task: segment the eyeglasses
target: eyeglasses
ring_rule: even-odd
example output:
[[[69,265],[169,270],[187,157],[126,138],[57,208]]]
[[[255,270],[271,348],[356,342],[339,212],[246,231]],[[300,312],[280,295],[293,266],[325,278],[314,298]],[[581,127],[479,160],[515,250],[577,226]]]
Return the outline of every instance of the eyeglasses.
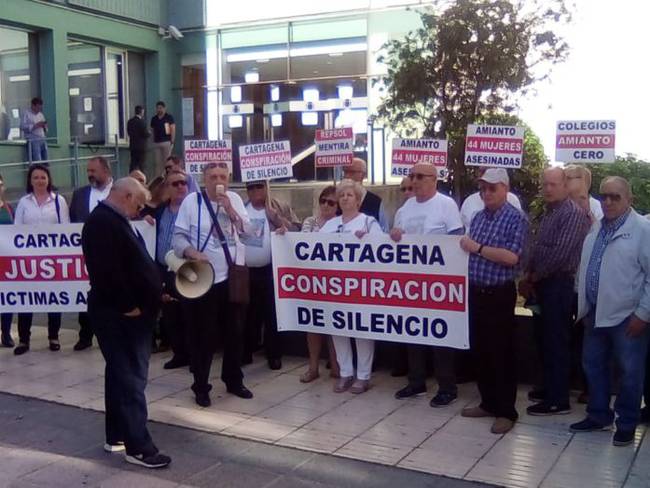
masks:
[[[479,187],[479,192],[481,193],[485,193],[487,192],[491,193],[495,193],[497,190],[497,186],[495,185],[485,185]]]
[[[622,198],[623,197],[619,194],[613,193],[600,193],[600,197],[602,201],[609,199],[613,202],[619,202]]]
[[[181,186],[187,186],[187,182],[184,180],[179,180],[171,183],[171,186],[175,188],[177,188]]]
[[[257,183],[259,184],[255,184],[247,185],[247,190],[260,190],[265,188],[265,184],[263,183]]]
[[[436,177],[433,175],[426,175],[419,173],[411,173],[408,177],[412,180],[417,180],[419,181],[429,177]]]
[[[320,206],[321,205],[326,204],[331,207],[333,207],[337,205],[337,203],[336,201],[324,198],[319,199],[319,201]]]
[[[403,193],[408,192],[406,191],[410,192],[413,191],[413,187],[411,186],[407,187],[400,187],[400,191]]]

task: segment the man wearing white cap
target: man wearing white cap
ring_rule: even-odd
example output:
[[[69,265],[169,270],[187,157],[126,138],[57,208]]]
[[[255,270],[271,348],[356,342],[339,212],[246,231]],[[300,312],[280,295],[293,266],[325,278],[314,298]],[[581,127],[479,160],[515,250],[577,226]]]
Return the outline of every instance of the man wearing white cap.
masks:
[[[514,309],[517,295],[515,285],[519,262],[525,247],[528,225],[524,214],[507,201],[509,179],[506,170],[501,168],[490,168],[480,177],[479,184],[481,196],[486,208],[476,215],[471,224],[469,233],[460,240],[461,248],[470,254],[468,271],[469,289],[470,343],[476,357],[478,369],[477,382],[481,398],[480,406],[463,409],[461,415],[467,417],[497,417],[490,430],[497,435],[510,431],[518,417],[515,407],[516,396],[515,327]]]
[[[462,234],[463,227],[457,205],[453,199],[437,192],[437,168],[431,164],[419,163],[414,165],[410,175],[414,196],[406,201],[396,214],[394,227],[389,234],[394,241],[399,242],[404,234],[422,235],[447,234]],[[434,366],[436,379],[438,383],[438,391],[429,404],[433,407],[445,407],[457,399],[457,391],[454,362],[454,349],[442,347],[434,347]],[[426,358],[428,347],[419,345],[408,345],[408,362],[409,368],[408,385],[396,392],[395,397],[399,399],[420,395],[426,392]]]

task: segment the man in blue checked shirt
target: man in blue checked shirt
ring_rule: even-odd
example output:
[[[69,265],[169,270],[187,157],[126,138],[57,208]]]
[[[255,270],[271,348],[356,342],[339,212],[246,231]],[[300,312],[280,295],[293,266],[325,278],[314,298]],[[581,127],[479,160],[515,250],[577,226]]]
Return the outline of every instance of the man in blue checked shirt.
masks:
[[[515,350],[515,319],[514,312],[517,293],[515,285],[520,259],[524,251],[528,230],[526,216],[507,201],[509,179],[506,170],[501,168],[489,168],[479,180],[480,195],[485,204],[485,209],[478,213],[472,221],[468,235],[460,240],[461,249],[469,253],[469,287],[470,343],[475,354],[478,367],[477,383],[481,397],[481,405],[463,409],[461,415],[465,417],[496,417],[490,431],[496,434],[502,434],[511,430],[518,416],[515,406],[517,392]]]
[[[583,245],[578,278],[578,320],[584,319],[585,329],[583,352],[583,364],[590,392],[586,419],[570,426],[572,432],[584,432],[610,429],[615,416],[610,407],[610,363],[612,358],[617,362],[621,375],[619,391],[614,406],[617,418],[613,444],[620,447],[634,442],[636,427],[639,421],[649,334],[647,324],[650,319],[650,223],[631,208],[632,196],[630,185],[624,178],[613,176],[602,181],[600,192],[604,218],[592,228]]]

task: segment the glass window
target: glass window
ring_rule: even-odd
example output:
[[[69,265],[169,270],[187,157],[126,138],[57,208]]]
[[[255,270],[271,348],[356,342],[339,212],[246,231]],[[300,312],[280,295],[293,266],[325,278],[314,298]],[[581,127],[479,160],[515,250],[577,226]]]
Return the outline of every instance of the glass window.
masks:
[[[79,142],[101,144],[105,143],[106,137],[104,121],[105,117],[103,79],[103,65],[101,55],[101,50],[99,46],[76,41],[68,41],[68,73],[70,112],[70,132],[72,138],[77,138]]]
[[[145,76],[145,58],[143,54],[129,51],[127,60],[128,78],[128,108],[129,112],[126,116],[127,120],[133,116],[136,105],[146,107]]]
[[[106,101],[107,129],[108,143],[112,143],[116,136],[122,141],[125,137],[125,114],[124,57],[124,52],[115,52],[107,50],[106,57],[106,76],[105,80],[106,90]]]
[[[20,122],[23,111],[29,109],[31,98],[39,95],[38,56],[36,35],[22,31],[0,27],[0,140],[21,140]]]

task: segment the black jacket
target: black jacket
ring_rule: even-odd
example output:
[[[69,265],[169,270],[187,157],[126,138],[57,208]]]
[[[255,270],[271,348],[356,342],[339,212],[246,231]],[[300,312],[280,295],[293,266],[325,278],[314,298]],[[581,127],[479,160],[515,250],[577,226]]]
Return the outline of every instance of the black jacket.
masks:
[[[369,191],[366,191],[366,194],[360,206],[359,210],[360,212],[373,217],[379,222],[379,212],[382,202],[381,198],[377,195]]]
[[[162,289],[162,281],[158,268],[145,249],[144,243],[140,241],[127,219],[109,206],[100,202],[87,219],[82,232],[82,246],[91,287],[88,302],[89,311],[93,308],[107,309],[123,314],[137,308],[150,317],[154,317],[159,308]]]
[[[129,147],[133,150],[145,150],[147,146],[147,140],[150,135],[147,125],[144,119],[134,116],[127,123],[127,131],[129,138]]]
[[[90,184],[77,189],[73,193],[69,211],[70,213],[70,221],[76,223],[84,223],[87,219],[89,215],[89,207],[91,188]]]

